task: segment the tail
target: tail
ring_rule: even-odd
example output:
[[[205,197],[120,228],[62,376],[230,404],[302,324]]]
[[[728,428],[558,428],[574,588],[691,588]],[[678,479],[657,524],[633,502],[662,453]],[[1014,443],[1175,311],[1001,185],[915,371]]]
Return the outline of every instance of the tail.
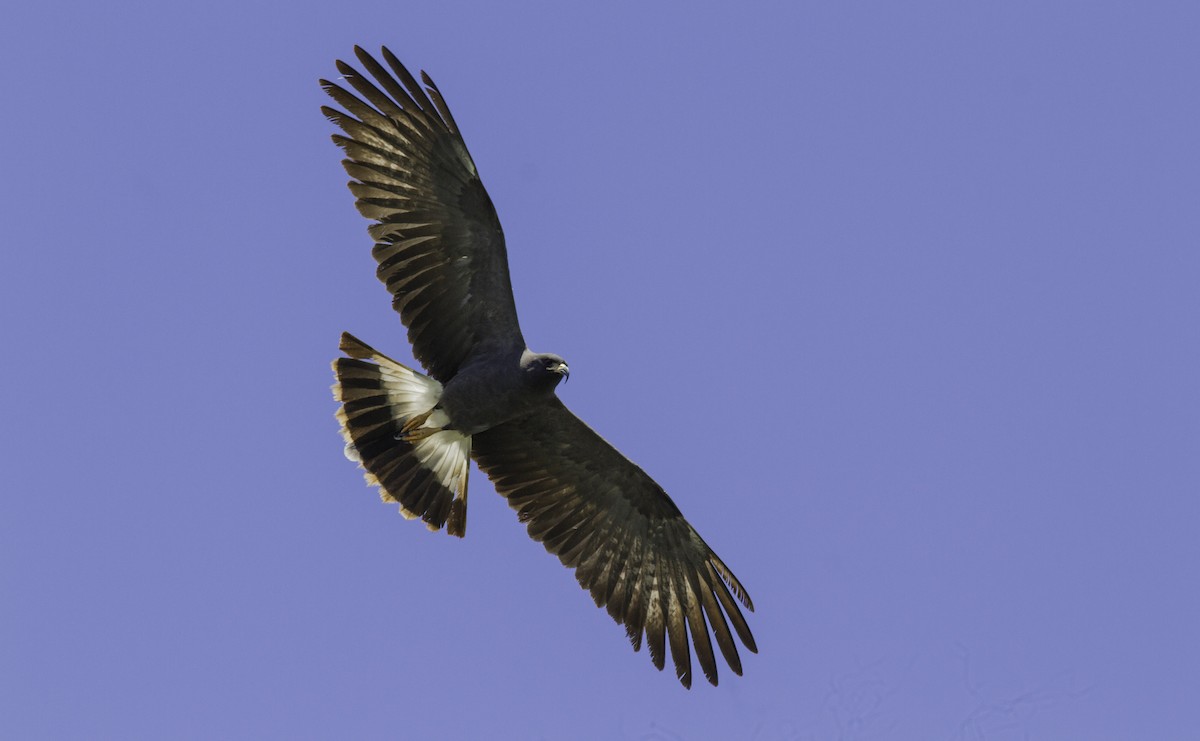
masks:
[[[408,518],[421,517],[431,531],[446,526],[449,534],[462,537],[465,533],[470,437],[451,430],[443,430],[412,443],[400,439],[399,434],[406,421],[430,410],[438,403],[443,386],[436,380],[412,370],[371,348],[347,333],[342,333],[340,347],[349,357],[337,359],[332,363],[336,381],[332,388],[335,399],[342,404],[336,413],[346,445],[346,456],[364,468],[367,485],[379,485],[382,501],[399,503],[401,514]],[[422,426],[438,428],[449,422],[445,414],[438,410]]]

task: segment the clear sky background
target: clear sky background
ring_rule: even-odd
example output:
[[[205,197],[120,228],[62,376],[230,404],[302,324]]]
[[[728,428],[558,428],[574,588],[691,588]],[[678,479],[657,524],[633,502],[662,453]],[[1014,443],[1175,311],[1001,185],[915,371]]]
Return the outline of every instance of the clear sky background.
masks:
[[[0,40],[3,69],[0,320],[4,396],[0,477],[0,734],[7,738],[894,739],[1177,739],[1194,736],[1200,677],[1200,95],[1200,7],[1193,3],[465,4],[438,2],[18,4],[6,10]],[[684,691],[669,672],[658,673],[475,472],[468,537],[461,542],[402,519],[343,457],[328,386],[342,329],[404,359],[409,348],[372,263],[365,221],[354,211],[317,84],[355,45],[389,45],[410,67],[430,70],[453,109],[505,226],[522,325],[534,348],[564,355],[573,378],[559,393],[577,413],[659,480],[753,595],[759,655],[745,657],[745,676]]]

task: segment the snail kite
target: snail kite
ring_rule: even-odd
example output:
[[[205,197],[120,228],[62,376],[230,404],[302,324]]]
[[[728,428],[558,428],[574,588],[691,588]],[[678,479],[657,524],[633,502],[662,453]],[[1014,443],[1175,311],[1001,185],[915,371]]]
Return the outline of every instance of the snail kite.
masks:
[[[386,47],[382,51],[383,64],[356,46],[355,55],[373,80],[338,60],[340,76],[357,94],[325,79],[320,84],[342,109],[323,107],[322,112],[343,131],[332,138],[341,149],[358,210],[370,220],[378,278],[387,285],[425,375],[395,361],[345,333],[340,342],[345,356],[334,361],[336,401],[347,456],[360,463],[369,484],[379,486],[383,501],[398,503],[402,514],[461,537],[465,533],[468,467],[471,456],[526,524],[530,536],[575,571],[576,578],[625,630],[636,651],[645,637],[654,664],[662,670],[668,641],[679,681],[690,688],[692,646],[707,681],[717,685],[717,667],[709,631],[732,671],[742,674],[733,632],[752,653],[757,647],[737,602],[752,610],[751,598],[731,571],[707,545],[660,486],[566,408],[554,392],[569,370],[562,357],[529,351],[518,324],[501,225],[447,105],[433,81],[422,72],[422,86]]]

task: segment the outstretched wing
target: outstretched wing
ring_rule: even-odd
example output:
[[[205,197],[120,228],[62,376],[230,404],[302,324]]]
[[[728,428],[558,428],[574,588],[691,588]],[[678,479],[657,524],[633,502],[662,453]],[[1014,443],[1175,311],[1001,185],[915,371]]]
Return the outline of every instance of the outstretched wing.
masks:
[[[472,456],[527,525],[529,534],[574,571],[579,582],[616,621],[623,624],[635,650],[640,649],[643,633],[655,666],[663,669],[665,632],[679,679],[688,688],[691,684],[689,638],[706,679],[717,685],[717,668],[709,635],[709,627],[730,668],[740,676],[741,664],[729,623],[748,649],[757,653],[755,641],[731,593],[752,611],[752,601],[737,579],[690,525],[661,487],[554,398],[534,414],[474,435]]]
[[[377,222],[370,227],[379,276],[393,296],[393,305],[407,328],[414,356],[435,378],[445,383],[474,351],[495,345],[499,349],[524,346],[511,289],[504,238],[499,220],[449,110],[432,80],[423,73],[424,89],[386,47],[382,54],[390,71],[358,46],[354,53],[375,83],[341,60],[336,63],[339,71],[358,96],[325,79],[319,83],[346,112],[323,106],[322,112],[346,133],[332,138],[348,155],[342,164],[353,179],[349,184],[360,213]]]

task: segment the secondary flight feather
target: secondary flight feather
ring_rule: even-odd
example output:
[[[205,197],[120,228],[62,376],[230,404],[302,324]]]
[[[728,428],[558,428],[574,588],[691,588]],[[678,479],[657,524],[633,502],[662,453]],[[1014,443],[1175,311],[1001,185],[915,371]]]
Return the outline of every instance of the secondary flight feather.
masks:
[[[382,63],[356,46],[355,54],[367,76],[340,60],[336,68],[353,92],[325,79],[320,83],[341,109],[322,107],[323,113],[344,132],[332,138],[343,151],[358,210],[370,220],[378,278],[386,284],[424,374],[404,366],[346,333],[340,343],[345,356],[334,361],[334,390],[347,456],[360,464],[385,501],[398,503],[402,514],[461,537],[465,534],[469,457],[473,459],[527,525],[529,534],[574,571],[578,581],[625,630],[636,651],[645,640],[656,668],[663,669],[668,644],[678,679],[690,688],[692,648],[707,680],[716,686],[718,677],[712,638],[732,671],[743,673],[734,634],[752,653],[758,650],[738,603],[753,611],[749,595],[732,572],[706,544],[659,485],[567,409],[554,392],[570,371],[561,356],[530,351],[519,328],[501,224],[447,104],[433,81],[422,72],[420,84],[388,49],[382,49]]]

